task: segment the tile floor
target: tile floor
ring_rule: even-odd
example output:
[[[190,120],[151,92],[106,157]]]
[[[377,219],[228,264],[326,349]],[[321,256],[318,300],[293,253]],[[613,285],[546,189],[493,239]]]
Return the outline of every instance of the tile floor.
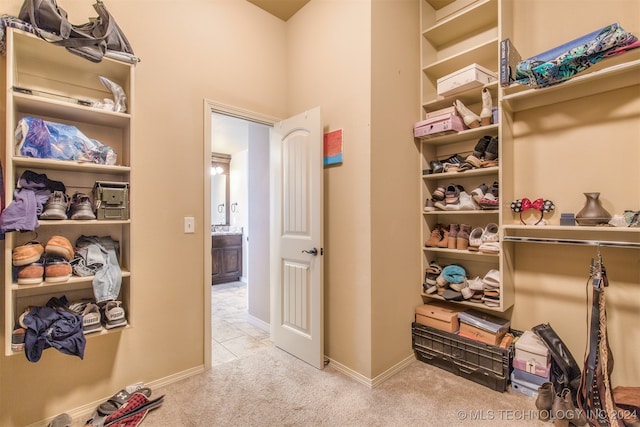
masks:
[[[247,287],[245,282],[232,282],[223,284],[212,285],[212,365],[214,366],[246,356],[254,352],[268,348],[273,345],[268,332],[248,322],[247,305]]]

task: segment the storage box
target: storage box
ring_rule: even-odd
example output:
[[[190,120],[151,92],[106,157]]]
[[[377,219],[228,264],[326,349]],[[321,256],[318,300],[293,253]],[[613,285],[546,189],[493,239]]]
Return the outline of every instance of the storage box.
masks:
[[[526,395],[533,398],[537,398],[539,391],[539,386],[535,384],[526,382],[526,381],[516,379],[513,372],[511,375],[511,388],[515,391]]]
[[[460,322],[460,326],[459,335],[464,337],[492,345],[499,345],[502,339],[508,330],[508,328],[501,330],[497,332],[490,332],[484,329],[468,324],[469,323]]]
[[[514,351],[513,346],[503,348],[489,345],[414,322],[412,326],[412,346],[417,359],[423,362],[448,371],[456,375],[485,386],[494,390],[504,392],[507,387],[512,356]]]
[[[453,307],[443,303],[435,302],[429,303],[416,307],[415,314],[416,322],[425,325],[441,330],[449,332],[456,332],[459,328],[458,313],[465,310],[463,307]]]
[[[542,385],[545,382],[549,381],[549,378],[545,378],[540,376],[535,375],[519,369],[513,369],[512,373],[515,380],[520,381],[524,381],[524,382],[536,385],[538,387]]]
[[[93,188],[93,196],[97,220],[124,220],[129,219],[129,184],[124,182],[116,182],[96,181]]]
[[[446,114],[448,114],[459,115],[455,106],[449,106],[451,107],[447,107],[440,109],[436,110],[425,113],[425,117],[424,118],[425,120],[432,119],[432,118]]]
[[[525,360],[514,357],[513,362],[513,367],[541,377],[550,378],[550,373],[551,365],[550,363],[545,366],[537,364],[534,360]]]
[[[497,73],[490,70],[475,63],[442,77],[437,80],[437,94],[445,97],[457,94],[473,88],[480,87],[497,80]]]
[[[529,364],[534,364],[546,367],[550,361],[548,349],[541,339],[535,335],[532,331],[529,330],[524,332],[520,338],[515,343],[515,357],[518,359],[525,360]]]
[[[433,137],[446,134],[453,133],[464,130],[464,124],[462,120],[458,115],[451,113],[446,113],[441,115],[432,117],[416,123],[414,126],[414,137]]]
[[[464,337],[476,340],[492,345],[498,345],[508,330],[509,332],[510,320],[502,318],[484,313],[477,310],[469,310],[459,314],[460,330],[459,334]]]

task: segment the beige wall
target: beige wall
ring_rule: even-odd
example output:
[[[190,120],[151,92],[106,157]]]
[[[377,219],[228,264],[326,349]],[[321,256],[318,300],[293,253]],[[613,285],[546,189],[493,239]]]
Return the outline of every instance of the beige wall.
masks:
[[[1,357],[0,426],[20,426],[86,405],[94,405],[124,386],[137,381],[158,381],[175,374],[204,366],[204,296],[203,233],[209,231],[209,218],[204,218],[204,170],[203,99],[207,99],[276,117],[286,116],[286,64],[285,23],[245,1],[227,0],[154,1],[112,0],[106,4],[128,37],[135,51],[142,59],[136,70],[135,140],[132,179],[132,305],[132,327],[120,333],[88,338],[84,361],[48,349],[38,363],[30,363],[20,356]],[[61,1],[73,22],[80,23],[95,15],[90,2]],[[1,12],[17,15],[22,0],[1,0]],[[182,234],[183,216],[196,217],[196,234]]]
[[[371,263],[372,267],[371,288],[372,299],[371,316],[372,341],[371,352],[372,365],[370,376],[375,378],[412,354],[410,325],[414,318],[414,307],[421,304],[420,289],[420,225],[419,174],[420,166],[417,146],[413,143],[412,132],[413,124],[420,119],[419,96],[420,71],[418,2],[409,0],[375,0],[372,9],[372,54],[371,185]]]
[[[369,0],[353,1],[333,1],[313,0],[289,21],[287,30],[288,74],[288,109],[293,114],[320,105],[325,132],[340,129],[344,131],[343,165],[325,169],[325,259],[325,355],[366,376],[371,373],[371,307],[372,303],[371,230],[371,169],[371,49],[370,44],[371,22],[371,5]]]
[[[520,191],[512,197],[547,198],[556,203],[555,222],[562,212],[578,212],[584,204],[583,192],[599,191],[605,208],[611,212],[620,214],[626,209],[640,210],[640,169],[637,165],[640,154],[640,87],[636,85],[590,98],[584,98],[518,113],[514,117],[514,187]],[[586,314],[592,303],[585,298],[592,291],[585,286],[589,273],[589,263],[597,248],[562,245],[533,245],[519,244],[515,249],[516,270],[515,279],[516,292],[512,320],[514,328],[525,329],[548,321],[567,345],[581,367],[584,355],[587,331]],[[627,31],[640,36],[640,0],[609,1],[605,9],[598,0],[581,1],[579,10],[572,1],[554,2],[552,8],[539,7],[539,1],[514,1],[514,42],[522,57],[528,57],[617,21]],[[610,345],[616,363],[612,377],[614,385],[639,386],[640,374],[636,353],[640,336],[640,250],[634,249],[601,248],[611,286],[606,291]],[[598,239],[597,235],[584,234],[584,239]],[[626,233],[619,240],[635,238]],[[551,27],[553,31],[540,31]]]

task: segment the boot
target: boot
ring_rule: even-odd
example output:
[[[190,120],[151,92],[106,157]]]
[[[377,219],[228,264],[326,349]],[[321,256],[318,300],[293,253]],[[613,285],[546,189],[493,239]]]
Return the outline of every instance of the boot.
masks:
[[[492,100],[491,95],[488,89],[484,88],[482,91],[482,100],[483,106],[480,115],[480,121],[482,126],[486,126],[491,124],[492,114],[493,116],[492,105]]]
[[[576,409],[573,403],[573,401],[570,388],[564,388],[561,393],[555,396],[552,407],[552,413],[554,417],[554,426],[559,427],[566,427],[570,424],[578,426],[584,426],[587,422],[582,411]]]
[[[475,128],[479,127],[480,123],[480,117],[467,108],[460,100],[456,99],[454,105],[459,114],[462,118],[466,126],[470,128]]]
[[[456,239],[456,248],[459,250],[467,250],[469,246],[469,237],[471,230],[470,225],[465,224],[461,224]]]
[[[448,227],[447,229],[446,227],[442,229],[442,233],[443,237],[437,245],[437,247],[442,248],[447,248],[450,240]]]
[[[544,382],[540,387],[538,391],[538,395],[535,402],[535,406],[539,411],[539,418],[544,421],[548,421],[550,417],[551,413],[552,406],[554,402],[555,393],[553,385],[551,382]]]
[[[425,246],[430,247],[434,247],[438,246],[438,244],[442,239],[441,229],[439,224],[432,230],[430,238],[425,242]]]
[[[450,249],[456,249],[456,239],[458,232],[459,228],[458,224],[451,224],[450,227],[449,232],[449,236],[447,248]]]

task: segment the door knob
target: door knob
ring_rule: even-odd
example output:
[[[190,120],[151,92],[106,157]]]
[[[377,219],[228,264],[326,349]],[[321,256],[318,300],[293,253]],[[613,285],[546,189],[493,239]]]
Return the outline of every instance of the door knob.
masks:
[[[306,253],[310,254],[314,256],[317,256],[318,252],[317,247],[316,249],[315,247],[310,250],[302,250],[302,253]]]

